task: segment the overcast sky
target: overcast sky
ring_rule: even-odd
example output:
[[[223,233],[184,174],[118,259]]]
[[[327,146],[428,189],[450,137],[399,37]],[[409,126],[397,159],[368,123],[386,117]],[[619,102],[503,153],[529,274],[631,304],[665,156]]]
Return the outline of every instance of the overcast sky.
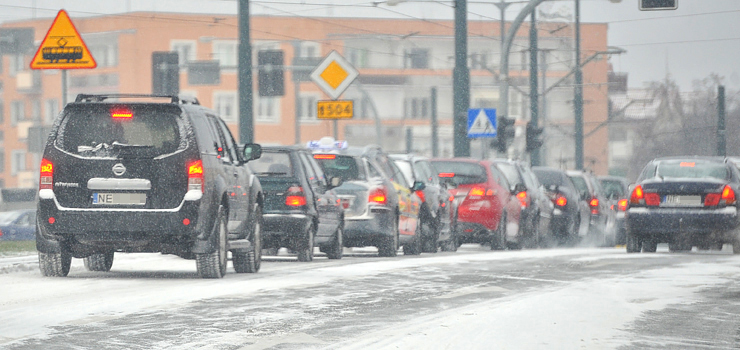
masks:
[[[674,11],[638,11],[637,0],[581,0],[581,17],[583,22],[604,22],[609,24],[609,45],[626,49],[628,53],[611,59],[615,70],[629,73],[629,86],[642,87],[646,82],[664,79],[668,72],[684,90],[690,90],[693,80],[704,78],[714,72],[724,77],[724,83],[732,90],[740,90],[740,0],[679,0],[679,9]],[[72,18],[85,16],[136,11],[181,12],[237,14],[237,0],[28,0],[21,2],[14,0],[0,0],[0,21],[18,20],[36,17],[54,17],[59,9],[65,8]],[[251,14],[346,17],[374,17],[440,19],[453,19],[452,1],[433,1],[425,0],[411,1],[392,6],[382,3],[376,6],[372,0],[251,0]],[[492,4],[495,0],[468,0],[469,20],[496,20],[500,17],[498,9]],[[552,0],[542,5],[547,11],[565,14],[572,13],[574,0]],[[507,19],[512,20],[527,1],[517,1],[507,11]]]

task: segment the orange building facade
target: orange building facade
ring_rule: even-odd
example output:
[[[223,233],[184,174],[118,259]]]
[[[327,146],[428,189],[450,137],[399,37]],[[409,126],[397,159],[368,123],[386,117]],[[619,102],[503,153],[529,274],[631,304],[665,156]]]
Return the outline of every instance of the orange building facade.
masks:
[[[329,99],[312,81],[294,82],[292,64],[295,56],[315,61],[335,50],[359,69],[360,75],[341,98],[354,100],[355,118],[338,122],[338,135],[352,144],[380,143],[385,149],[395,152],[405,151],[407,133],[414,152],[431,156],[431,88],[437,89],[440,156],[452,156],[452,69],[454,65],[453,23],[449,21],[430,21],[387,19],[340,19],[296,17],[252,17],[251,35],[254,65],[259,50],[283,50],[285,61],[285,95],[280,97],[258,97],[255,68],[254,103],[255,141],[264,144],[300,144],[334,134],[332,121],[316,120],[316,101]],[[152,93],[152,52],[178,51],[180,62],[180,93],[197,97],[201,104],[216,110],[238,136],[237,52],[238,44],[237,16],[148,13],[127,13],[100,17],[71,18],[98,65],[96,69],[68,71],[68,102],[80,93]],[[0,75],[1,116],[0,187],[37,187],[39,154],[29,150],[29,128],[51,125],[62,108],[61,75],[59,70],[32,71],[28,66],[35,51],[25,54],[3,54]],[[498,106],[499,21],[470,21],[469,26],[469,51],[471,74],[471,108],[494,108]],[[546,137],[543,160],[546,165],[573,168],[573,79],[567,78],[545,95],[540,118]],[[607,60],[592,60],[584,69],[585,161],[598,174],[607,174],[608,141],[606,128],[590,131],[607,119]],[[539,79],[548,86],[566,76],[573,68],[573,28],[559,23],[541,23],[539,43],[546,71]],[[510,115],[524,122],[529,118],[528,96],[528,28],[525,23],[519,31],[510,57],[511,69]],[[582,24],[582,54],[584,58],[607,50],[607,26],[603,24]],[[5,23],[2,28],[33,27],[38,46],[54,18]],[[204,82],[193,69],[193,62],[218,61],[220,70],[219,80]],[[479,152],[481,141],[471,141],[473,153]]]

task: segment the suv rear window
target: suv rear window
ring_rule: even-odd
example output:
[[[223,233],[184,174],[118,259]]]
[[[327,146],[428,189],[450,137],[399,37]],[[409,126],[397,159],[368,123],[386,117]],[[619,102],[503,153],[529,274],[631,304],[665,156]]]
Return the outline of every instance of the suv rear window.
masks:
[[[250,161],[248,164],[251,170],[258,176],[264,176],[287,177],[293,176],[292,162],[291,164],[289,153],[283,152],[274,152],[263,150],[262,156],[260,158]]]
[[[185,145],[181,145],[181,136],[179,115],[170,110],[140,106],[136,107],[105,106],[71,106],[66,112],[57,134],[56,145],[66,152],[85,157],[123,158],[127,157],[142,158],[150,158],[174,152]],[[127,116],[130,112],[130,117],[118,118],[112,118],[112,112],[113,108],[121,108]]]
[[[482,183],[487,181],[487,174],[485,168],[478,164],[465,162],[443,161],[432,161],[432,164],[438,172],[440,174],[446,173],[450,175],[446,177],[451,177],[456,185]]]
[[[688,160],[686,161],[672,160],[670,161],[663,161],[659,162],[656,170],[656,176],[662,177],[685,178],[715,178],[724,180],[729,178],[730,174],[727,167],[724,163],[713,162],[697,160]]]

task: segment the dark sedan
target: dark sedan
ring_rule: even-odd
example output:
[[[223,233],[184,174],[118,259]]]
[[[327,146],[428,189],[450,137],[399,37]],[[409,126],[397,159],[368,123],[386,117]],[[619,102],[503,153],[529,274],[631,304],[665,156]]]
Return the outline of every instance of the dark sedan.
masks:
[[[694,245],[702,249],[721,249],[723,244],[728,243],[732,244],[734,254],[740,254],[739,225],[736,194],[740,187],[740,172],[729,160],[718,157],[675,157],[656,159],[648,163],[637,180],[630,197],[629,207],[626,214],[627,234],[627,252],[655,252],[658,243],[668,242],[671,252],[690,251]]]

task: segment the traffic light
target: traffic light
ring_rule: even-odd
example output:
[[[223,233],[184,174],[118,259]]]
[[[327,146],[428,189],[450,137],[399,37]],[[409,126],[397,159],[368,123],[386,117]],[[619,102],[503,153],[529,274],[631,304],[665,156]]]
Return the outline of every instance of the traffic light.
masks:
[[[543,141],[541,139],[541,134],[543,133],[544,129],[535,125],[530,122],[526,127],[526,151],[529,152],[538,149],[543,145]]]
[[[499,116],[497,122],[497,137],[493,140],[492,145],[494,147],[500,152],[506,152],[508,147],[509,141],[513,139],[515,135],[514,124],[516,119]]]
[[[284,78],[283,71],[284,59],[282,50],[262,50],[258,52],[258,86],[259,96],[265,97],[278,96],[284,96]]]
[[[180,73],[179,60],[179,56],[177,52],[152,52],[152,94],[159,95],[177,96],[179,93],[179,77]]]

